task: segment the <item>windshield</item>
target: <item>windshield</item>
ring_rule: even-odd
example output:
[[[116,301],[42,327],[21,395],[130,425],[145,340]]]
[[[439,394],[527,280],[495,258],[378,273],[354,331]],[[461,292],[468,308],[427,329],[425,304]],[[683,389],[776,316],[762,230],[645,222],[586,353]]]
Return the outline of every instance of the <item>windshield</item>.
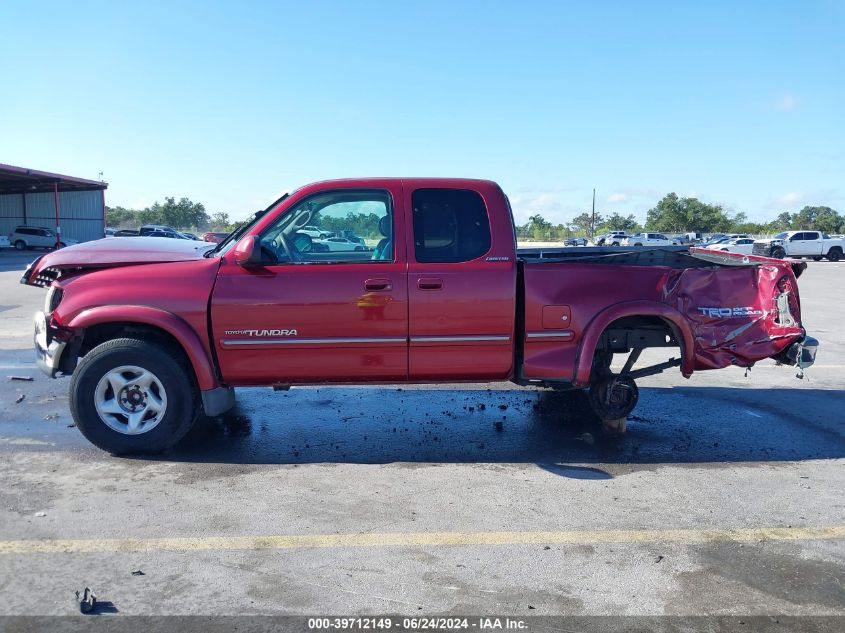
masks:
[[[776,239],[784,239],[786,238],[788,233],[786,232],[782,232],[777,234],[773,237]]]
[[[219,254],[221,256],[228,252],[241,236],[253,226],[271,209],[275,207],[289,196],[289,193],[286,193],[265,209],[257,212],[253,214],[252,218],[246,221],[232,232],[215,247],[206,253],[204,257],[209,257]]]

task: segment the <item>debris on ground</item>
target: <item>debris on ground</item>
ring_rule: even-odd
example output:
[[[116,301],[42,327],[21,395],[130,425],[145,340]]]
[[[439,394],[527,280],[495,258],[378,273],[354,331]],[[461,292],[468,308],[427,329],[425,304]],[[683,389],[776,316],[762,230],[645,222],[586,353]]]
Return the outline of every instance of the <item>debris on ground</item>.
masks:
[[[664,556],[660,555],[659,555],[655,558],[654,563],[660,563],[664,558]]]
[[[504,404],[500,404],[498,408],[503,411],[508,409],[508,405]]]
[[[496,421],[494,425],[495,430],[498,431],[502,431],[503,429],[503,422],[501,421]]]
[[[15,401],[15,404],[18,404],[22,402],[25,398],[26,397],[25,394],[19,394]]]
[[[58,413],[52,413],[44,416],[43,419],[47,421],[56,419],[60,417]]]
[[[71,423],[67,425],[67,428],[75,428],[76,426],[76,424],[75,423]]]
[[[40,511],[34,514],[35,517],[44,517],[46,516],[46,512]]]
[[[138,569],[137,570],[133,570],[131,573],[131,575],[136,576],[142,576],[147,575],[142,570]]]
[[[93,612],[96,606],[97,599],[96,596],[89,587],[85,587],[82,598],[81,599],[79,591],[76,592],[76,597],[80,602],[80,611],[83,613],[89,613]]]
[[[8,376],[9,381],[24,381],[31,382],[35,379],[31,376],[18,376],[14,375],[12,376]]]

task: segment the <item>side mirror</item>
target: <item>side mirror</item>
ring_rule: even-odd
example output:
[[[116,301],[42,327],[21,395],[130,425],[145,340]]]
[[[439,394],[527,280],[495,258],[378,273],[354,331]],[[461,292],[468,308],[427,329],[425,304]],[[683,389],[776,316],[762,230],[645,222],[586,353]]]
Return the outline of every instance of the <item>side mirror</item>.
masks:
[[[238,265],[243,267],[256,266],[262,264],[261,249],[259,241],[256,236],[247,236],[238,241],[234,248],[234,257],[235,261]]]

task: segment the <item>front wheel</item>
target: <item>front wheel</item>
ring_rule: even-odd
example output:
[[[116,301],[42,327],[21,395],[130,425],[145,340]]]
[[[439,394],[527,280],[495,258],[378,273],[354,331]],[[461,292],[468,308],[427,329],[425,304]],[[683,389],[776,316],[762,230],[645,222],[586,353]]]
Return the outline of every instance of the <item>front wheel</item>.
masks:
[[[774,258],[781,259],[785,257],[786,253],[784,249],[779,247],[774,249],[773,249],[771,253],[771,257]]]
[[[25,250],[27,247],[25,242],[21,240],[17,240],[14,244],[16,250],[21,251]]]
[[[174,358],[174,354],[160,345],[133,338],[121,338],[108,341],[91,350],[81,361],[74,372],[70,386],[70,402],[72,415],[77,426],[86,438],[101,449],[116,454],[159,452],[175,444],[188,432],[196,419],[199,410],[198,395],[191,368],[185,360]]]

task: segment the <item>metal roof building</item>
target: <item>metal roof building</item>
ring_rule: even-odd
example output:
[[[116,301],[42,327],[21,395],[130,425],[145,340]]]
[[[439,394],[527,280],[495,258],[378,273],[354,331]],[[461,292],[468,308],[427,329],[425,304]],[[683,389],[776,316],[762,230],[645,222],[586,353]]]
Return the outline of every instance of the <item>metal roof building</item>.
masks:
[[[63,237],[84,241],[98,239],[104,237],[105,221],[105,191],[107,183],[8,165],[0,163],[0,234],[9,234],[18,226],[23,225],[53,229]]]

